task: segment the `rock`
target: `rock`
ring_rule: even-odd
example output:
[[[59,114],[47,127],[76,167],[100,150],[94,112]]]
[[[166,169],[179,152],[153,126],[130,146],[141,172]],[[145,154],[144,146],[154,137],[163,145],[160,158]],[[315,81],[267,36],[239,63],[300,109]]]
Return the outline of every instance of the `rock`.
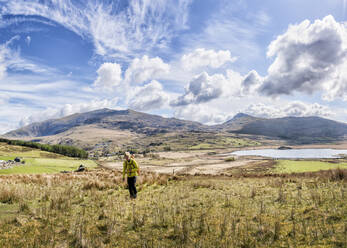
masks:
[[[85,166],[81,164],[77,170],[74,171],[77,172],[82,172],[86,170],[86,167]]]
[[[280,150],[288,150],[292,149],[292,147],[286,146],[281,146],[277,149]]]

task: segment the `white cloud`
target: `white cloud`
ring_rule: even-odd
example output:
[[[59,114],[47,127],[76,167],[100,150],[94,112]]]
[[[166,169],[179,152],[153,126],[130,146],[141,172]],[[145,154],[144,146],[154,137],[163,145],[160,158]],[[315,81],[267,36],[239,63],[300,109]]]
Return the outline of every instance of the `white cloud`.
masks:
[[[240,74],[231,70],[227,70],[226,75],[220,74],[214,74],[210,76],[205,71],[193,78],[185,89],[185,93],[177,98],[171,102],[171,106],[182,106],[192,104],[197,104],[207,102],[223,97],[232,97],[240,95],[240,86],[242,78]]]
[[[247,95],[256,92],[261,85],[263,81],[263,78],[254,70],[252,70],[243,78],[241,86],[241,91],[242,95]]]
[[[329,107],[320,105],[321,104],[315,103],[311,104],[298,101],[294,101],[280,106],[270,105],[266,105],[261,103],[255,104],[251,104],[245,109],[242,111],[248,114],[259,117],[270,118],[277,118],[291,116],[299,117],[312,116],[329,117],[333,115],[333,111]]]
[[[264,11],[260,11],[254,12],[250,6],[247,6],[247,1],[223,1],[219,4],[214,5],[219,6],[217,11],[210,16],[207,22],[202,23],[203,27],[201,32],[190,34],[183,34],[181,37],[182,43],[184,43],[186,47],[186,53],[194,49],[202,47],[206,49],[223,50],[228,50],[232,55],[237,57],[237,66],[246,67],[253,63],[257,63],[259,58],[261,58],[263,50],[259,44],[258,37],[263,34],[267,24],[270,22],[269,17]]]
[[[6,16],[6,18],[3,17],[5,16],[0,16],[0,28],[7,28],[11,26],[12,25],[17,25],[21,23],[27,22],[38,23],[50,26],[56,26],[56,24],[51,21],[45,20],[36,16],[25,16],[27,17],[19,16]],[[42,31],[42,28],[40,28],[29,26],[22,29],[18,29],[12,31],[15,33],[16,33],[20,31],[33,32],[38,31]]]
[[[170,70],[170,66],[162,61],[162,59],[158,57],[152,58],[147,57],[149,56],[144,55],[141,59],[137,58],[134,59],[129,66],[125,73],[125,78],[126,82],[131,84],[133,83],[137,84],[150,80],[154,79],[158,79],[166,74],[168,74]]]
[[[0,45],[0,79],[3,79],[7,74],[7,70],[10,69],[16,71],[29,71],[34,73],[43,74],[51,74],[57,71],[53,68],[40,64],[25,58],[21,57],[19,49],[12,49],[11,46],[16,40],[20,39],[20,35],[16,35],[6,42]]]
[[[143,54],[157,47],[165,48],[178,31],[187,29],[187,10],[190,4],[191,0],[171,0],[167,1],[159,0],[153,0],[149,1],[141,0],[132,0],[128,2],[127,8],[119,8],[119,5],[111,1],[104,2],[94,1],[87,1],[79,2],[68,0],[49,0],[45,1],[31,0],[16,0],[5,3],[2,9],[3,14],[22,15],[29,18],[33,16],[41,16],[58,23],[71,30],[82,37],[87,38],[91,38],[94,44],[96,53],[103,56],[123,56],[128,57],[137,54]]]
[[[29,46],[31,42],[31,37],[29,36],[28,35],[25,39],[26,44]]]
[[[217,98],[221,96],[223,92],[223,86],[226,82],[224,75],[220,74],[216,74],[209,76],[205,71],[192,79],[188,85],[185,90],[185,94],[181,96],[177,99],[172,102],[172,106],[178,106],[187,105],[193,103],[198,103],[207,102]]]
[[[4,134],[12,130],[16,129],[17,126],[14,124],[13,124],[6,122],[0,122],[0,135],[3,134]]]
[[[104,88],[111,89],[111,88],[119,85],[122,81],[122,70],[120,65],[116,63],[103,63],[99,68],[97,71],[98,76],[96,80],[94,82],[94,86]]]
[[[14,41],[19,39],[19,36],[14,36],[8,41],[3,44],[0,45],[0,80],[4,78],[6,75],[7,68],[8,68],[11,63],[8,61],[12,59],[14,55],[13,51],[9,48],[9,45]]]
[[[253,15],[251,15],[251,18],[254,19],[256,24],[260,26],[266,26],[271,22],[271,18],[267,13],[263,11],[259,11],[259,12]]]
[[[34,114],[25,117],[21,119],[19,125],[20,127],[28,125],[35,122],[39,122],[44,121],[49,119],[60,118],[76,113],[81,113],[99,109],[106,108],[110,108],[115,107],[116,103],[117,103],[117,99],[109,100],[105,99],[103,100],[93,100],[89,102],[80,103],[76,104],[66,104],[59,108],[47,108],[43,111],[39,111]]]
[[[0,79],[4,78],[6,74],[6,69],[7,69],[5,64],[1,63],[2,57],[1,59],[1,54],[0,57]]]
[[[209,125],[217,124],[222,123],[229,119],[232,116],[229,116],[222,112],[217,108],[214,108],[206,104],[201,104],[197,105],[190,105],[176,108],[174,115],[177,118],[179,118],[187,120],[196,121]]]
[[[142,111],[148,111],[148,110],[164,108],[167,104],[168,102],[169,96],[163,89],[162,85],[157,81],[154,80],[149,83],[141,87],[140,86],[133,88],[133,92],[129,92],[130,96],[130,101],[129,106],[134,109]]]
[[[270,44],[267,55],[276,58],[268,70],[268,75],[265,77],[263,85],[259,88],[262,94],[269,95],[291,94],[295,92],[300,92],[308,94],[312,94],[318,92],[322,93],[323,99],[332,100],[339,98],[347,100],[347,29],[345,24],[336,22],[332,16],[327,16],[321,20],[317,20],[312,23],[306,20],[297,25],[291,25],[286,32]]]
[[[226,50],[215,51],[213,50],[207,50],[203,48],[199,48],[197,49],[191,53],[186,54],[182,56],[181,61],[182,65],[181,65],[184,70],[192,70],[203,67],[219,68],[223,65],[228,62],[232,62],[236,61],[237,57],[231,57],[231,55],[230,51]]]
[[[4,104],[8,103],[8,102],[10,98],[9,96],[2,93],[0,93],[0,105],[4,105]]]

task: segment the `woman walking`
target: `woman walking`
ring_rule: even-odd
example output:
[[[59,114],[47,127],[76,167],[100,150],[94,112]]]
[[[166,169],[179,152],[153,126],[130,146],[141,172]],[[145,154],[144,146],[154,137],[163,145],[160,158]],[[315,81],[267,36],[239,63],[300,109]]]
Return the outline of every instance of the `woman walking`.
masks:
[[[123,163],[123,182],[125,179],[125,174],[127,174],[127,182],[129,190],[130,196],[133,199],[137,198],[136,179],[139,174],[139,168],[137,163],[134,158],[131,155],[129,152],[125,152],[124,158],[125,160]]]

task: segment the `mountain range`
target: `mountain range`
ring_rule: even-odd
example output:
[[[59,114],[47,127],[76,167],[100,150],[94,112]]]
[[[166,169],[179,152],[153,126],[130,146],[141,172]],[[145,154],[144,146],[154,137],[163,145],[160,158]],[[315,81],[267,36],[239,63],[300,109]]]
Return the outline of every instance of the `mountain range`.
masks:
[[[121,110],[102,109],[89,112],[76,114],[58,119],[53,119],[30,124],[19,129],[6,133],[4,137],[20,139],[29,139],[49,143],[72,144],[84,147],[87,145],[92,147],[101,142],[118,142],[120,143],[135,139],[158,135],[165,135],[171,133],[185,133],[189,132],[212,133],[229,133],[258,135],[272,137],[300,143],[301,142],[308,143],[318,141],[333,141],[347,138],[347,124],[319,117],[289,117],[268,119],[255,117],[242,113],[237,114],[231,119],[222,124],[210,126],[201,124],[202,123],[172,118],[166,118],[156,115],[148,114],[131,110]]]

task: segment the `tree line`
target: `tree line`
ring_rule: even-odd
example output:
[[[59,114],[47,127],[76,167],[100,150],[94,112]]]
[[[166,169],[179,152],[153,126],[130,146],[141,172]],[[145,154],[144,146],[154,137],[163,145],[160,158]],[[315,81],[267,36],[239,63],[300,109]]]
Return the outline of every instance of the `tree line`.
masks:
[[[35,142],[29,141],[15,140],[11,140],[3,138],[0,138],[0,142],[4,142],[10,145],[15,145],[29,147],[38,149],[49,152],[60,154],[65,156],[74,157],[84,158],[88,158],[88,153],[82,149],[80,149],[76,147],[64,145],[55,145],[43,144]]]

